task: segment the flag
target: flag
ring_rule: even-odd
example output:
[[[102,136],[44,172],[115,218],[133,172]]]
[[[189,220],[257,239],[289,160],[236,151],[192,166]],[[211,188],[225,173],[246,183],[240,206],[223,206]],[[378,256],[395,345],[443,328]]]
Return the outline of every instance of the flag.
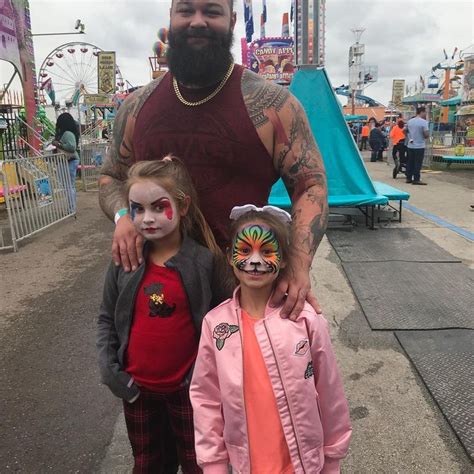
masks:
[[[289,28],[288,13],[284,13],[282,19],[282,37],[289,37],[290,35]]]
[[[425,81],[422,75],[420,75],[420,81],[422,90],[426,89],[425,88]]]
[[[51,77],[42,83],[41,88],[41,89],[45,91],[49,97],[53,105],[55,105],[55,92]]]
[[[267,15],[266,0],[262,0],[262,6],[263,14],[262,12],[263,22],[266,23],[267,21]]]
[[[77,106],[81,95],[81,89],[78,87],[74,93],[72,97],[72,102],[74,106]]]
[[[294,0],[291,1],[290,17],[290,21],[292,24],[294,17]]]
[[[266,34],[265,33],[265,26],[264,15],[262,12],[261,16],[260,29],[260,36],[261,38],[265,38]]]
[[[246,39],[249,44],[252,40],[252,36],[254,32],[253,14],[252,9],[252,0],[244,0],[244,15],[246,31]]]

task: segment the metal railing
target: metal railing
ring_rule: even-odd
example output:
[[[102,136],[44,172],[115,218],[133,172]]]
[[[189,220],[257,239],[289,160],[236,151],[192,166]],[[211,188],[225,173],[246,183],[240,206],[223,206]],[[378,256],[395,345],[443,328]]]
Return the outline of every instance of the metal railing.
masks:
[[[95,142],[82,144],[80,155],[80,168],[79,168],[81,176],[82,188],[85,191],[98,188],[98,178],[100,174],[100,170],[109,146],[109,142]]]
[[[75,198],[69,172],[67,157],[63,154],[12,159],[0,161],[0,181],[1,187],[0,198],[5,201],[0,207],[4,205],[6,209],[6,219],[0,220],[0,249],[12,249],[18,252],[18,242],[39,232],[75,214]]]
[[[20,117],[17,117],[17,121],[20,125],[22,127],[35,137],[37,140],[41,145],[43,148],[47,143],[47,142],[43,137],[39,131],[32,127]]]

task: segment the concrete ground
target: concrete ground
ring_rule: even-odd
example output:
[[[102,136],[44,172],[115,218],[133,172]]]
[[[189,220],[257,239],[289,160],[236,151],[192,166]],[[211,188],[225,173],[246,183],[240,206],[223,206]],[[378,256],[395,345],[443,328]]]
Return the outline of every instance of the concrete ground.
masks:
[[[2,308],[0,319],[0,440],[0,472],[79,472],[123,473],[131,471],[131,457],[119,401],[99,384],[94,346],[96,318],[104,271],[109,261],[112,226],[100,213],[96,193],[79,193],[78,219],[64,222],[23,243],[18,253],[1,254],[2,281],[0,285]],[[344,473],[473,473],[473,466],[444,418],[391,332],[371,330],[343,272],[339,259],[325,238],[315,258],[312,275],[313,286],[329,322],[350,405],[354,432],[350,452],[342,467]],[[411,204],[470,231],[474,231],[474,212],[470,212],[470,204],[474,202],[472,172],[423,173],[428,186],[418,187],[406,184],[400,178],[395,182],[386,163],[367,163],[372,178],[412,192]],[[414,227],[469,266],[474,267],[472,243],[455,233],[406,210],[402,224],[394,223],[385,225]]]

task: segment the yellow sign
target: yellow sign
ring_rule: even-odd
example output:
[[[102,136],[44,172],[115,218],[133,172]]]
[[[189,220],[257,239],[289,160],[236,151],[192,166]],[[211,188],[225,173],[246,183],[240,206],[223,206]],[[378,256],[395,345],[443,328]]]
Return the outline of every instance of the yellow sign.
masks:
[[[98,94],[111,94],[115,93],[116,89],[116,57],[115,52],[104,52],[102,51],[98,53]]]
[[[110,95],[106,94],[85,94],[84,97],[84,101],[85,105],[92,106],[92,105],[101,104],[107,104],[111,103]]]
[[[392,91],[392,104],[397,107],[401,105],[405,94],[405,80],[395,79],[393,80]]]

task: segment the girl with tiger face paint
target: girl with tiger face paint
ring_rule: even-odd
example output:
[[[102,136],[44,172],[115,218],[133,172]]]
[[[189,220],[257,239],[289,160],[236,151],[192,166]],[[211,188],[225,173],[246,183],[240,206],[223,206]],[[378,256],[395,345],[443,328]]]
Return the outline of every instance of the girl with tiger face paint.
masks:
[[[257,290],[259,294],[252,295],[260,301],[260,295],[265,302],[273,290],[274,284],[281,270],[285,265],[285,256],[288,252],[289,230],[288,222],[283,222],[279,216],[273,215],[267,211],[258,211],[251,210],[243,213],[235,219],[231,227],[232,240],[229,255],[229,261],[236,277],[240,283],[241,290],[246,293],[247,289],[252,291]]]
[[[273,273],[278,274],[280,267],[281,259],[280,246],[273,230],[266,225],[251,223],[242,228],[234,238],[232,256],[233,265],[240,271],[253,274],[266,273]]]
[[[249,204],[232,208],[228,259],[240,284],[231,299],[226,300],[206,315],[202,328],[200,345],[190,389],[196,437],[195,448],[198,462],[205,472],[227,473],[231,464],[232,472],[268,474],[273,473],[340,473],[340,460],[348,451],[351,432],[349,413],[329,336],[327,322],[307,303],[297,322],[282,317],[284,302],[272,307],[270,302],[277,278],[291,251],[289,233],[290,214],[268,205],[261,208]],[[291,390],[292,396],[285,401],[274,395]]]

